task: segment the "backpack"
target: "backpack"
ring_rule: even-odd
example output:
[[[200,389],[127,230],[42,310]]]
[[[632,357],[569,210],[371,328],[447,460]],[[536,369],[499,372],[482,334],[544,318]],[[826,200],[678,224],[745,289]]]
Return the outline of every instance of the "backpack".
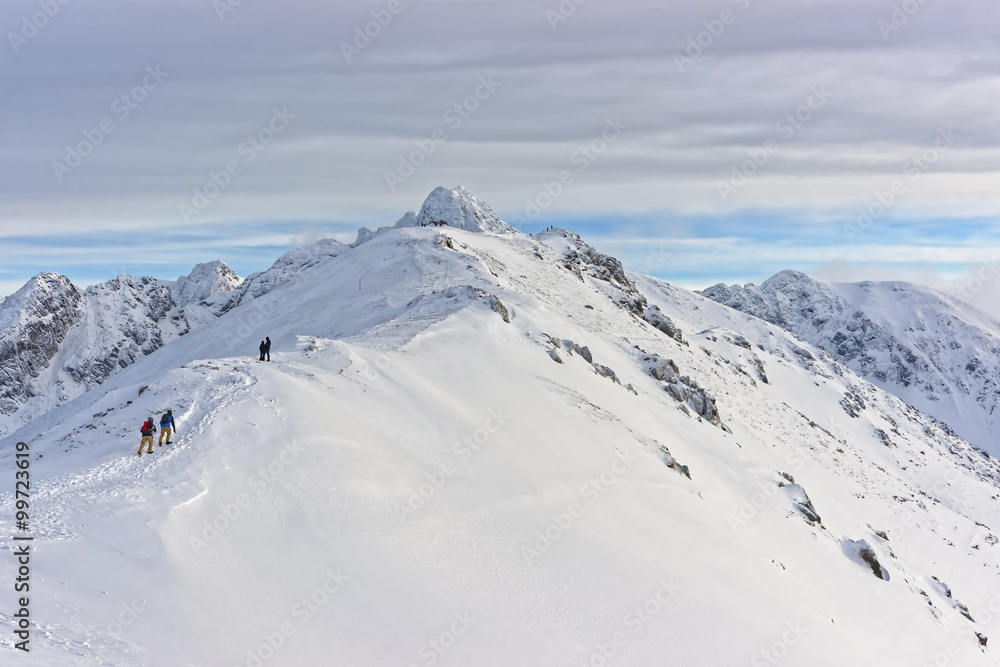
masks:
[[[171,417],[168,415],[164,414],[161,418],[160,422],[160,426],[162,427],[167,425],[170,423]]]
[[[143,424],[140,430],[143,435],[148,435],[152,434],[153,428],[154,428],[152,423],[149,419],[143,423]]]

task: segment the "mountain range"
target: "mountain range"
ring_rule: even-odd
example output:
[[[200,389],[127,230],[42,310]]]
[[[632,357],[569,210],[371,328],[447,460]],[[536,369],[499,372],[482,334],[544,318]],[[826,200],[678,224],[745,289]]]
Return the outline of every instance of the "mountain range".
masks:
[[[699,293],[710,299],[775,324],[828,352],[835,360],[917,408],[949,424],[962,437],[995,455],[1000,455],[1000,323],[975,308],[928,287],[902,282],[827,283],[795,271],[783,271],[756,286],[715,285]]]
[[[519,233],[467,190],[438,188],[394,225],[361,231],[351,245],[328,239],[288,252],[266,270],[241,279],[221,261],[199,265],[177,281],[124,276],[81,290],[61,275],[41,274],[0,303],[0,468],[13,470],[17,442],[29,451],[32,489],[28,527],[16,526],[14,493],[0,492],[0,549],[12,550],[14,534],[32,536],[32,653],[15,657],[25,665],[592,665],[994,665],[1000,615],[1000,462],[990,452],[997,358],[995,322],[928,289],[902,284],[831,285],[789,272],[756,287],[713,287],[700,294],[626,269],[570,230]],[[136,457],[140,423],[171,409],[178,425],[173,443]],[[266,334],[274,343],[271,362],[257,362],[257,345]],[[8,638],[18,623],[4,608],[0,623]],[[9,582],[17,566],[7,557],[0,570]]]

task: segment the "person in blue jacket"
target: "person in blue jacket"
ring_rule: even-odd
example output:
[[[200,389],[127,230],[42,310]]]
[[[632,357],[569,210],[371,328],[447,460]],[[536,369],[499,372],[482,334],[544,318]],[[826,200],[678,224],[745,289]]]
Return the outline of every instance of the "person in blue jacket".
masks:
[[[159,446],[163,446],[164,437],[166,437],[166,444],[171,444],[171,440],[170,440],[172,432],[176,431],[176,426],[172,414],[172,410],[168,409],[161,418],[160,423],[160,429]]]

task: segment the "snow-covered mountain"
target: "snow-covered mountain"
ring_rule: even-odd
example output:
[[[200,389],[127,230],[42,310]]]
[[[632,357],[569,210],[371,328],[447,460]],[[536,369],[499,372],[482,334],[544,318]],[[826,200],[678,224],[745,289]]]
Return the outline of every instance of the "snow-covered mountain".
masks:
[[[0,302],[0,372],[4,380],[0,388],[0,434],[5,434],[15,427],[104,381],[111,375],[153,351],[186,330],[182,318],[168,316],[179,307],[167,287],[149,277],[137,278],[124,275],[80,291],[66,277],[51,273],[42,273],[33,278],[17,292]]]
[[[12,470],[15,442],[25,441],[31,452],[32,654],[15,656],[24,665],[475,665],[479,666],[648,665],[995,665],[1000,609],[1000,462],[783,328],[655,279],[631,274],[573,233],[555,229],[533,237],[506,228],[458,227],[478,205],[465,191],[432,193],[458,205],[432,214],[447,226],[422,226],[416,213],[346,246],[325,241],[299,250],[233,289],[226,309],[0,440],[0,468]],[[171,407],[179,426],[174,443],[137,458],[138,423]],[[15,498],[0,491],[0,548],[12,547]],[[267,334],[274,343],[271,362],[256,362],[256,345]],[[0,574],[10,582],[18,565],[0,557]],[[16,620],[3,608],[0,623],[9,638]]]
[[[281,256],[269,269],[242,279],[221,260],[196,265],[190,274],[172,281],[124,275],[81,291],[64,276],[50,273],[38,274],[14,295],[0,300],[0,377],[5,378],[0,392],[0,436],[65,401],[103,382],[110,376],[173,339],[207,323],[249,298],[256,298],[294,279],[300,271],[350,250],[349,246],[329,238],[306,247],[295,249]],[[448,221],[449,227],[477,232],[510,233],[515,230],[499,219],[489,206],[461,187],[451,190],[439,186],[429,195],[418,213],[409,211],[393,227],[430,226]],[[374,232],[363,227],[354,246],[391,227]]]
[[[46,272],[32,278],[22,289],[0,302],[0,373],[5,378],[0,393],[0,436],[58,405],[79,395],[172,340],[210,322],[246,300],[252,300],[294,279],[298,272],[346,251],[350,247],[333,240],[322,240],[307,247],[295,249],[279,257],[269,269],[243,279],[221,260],[196,265],[189,275],[170,280],[124,275],[79,291],[65,276]]]
[[[699,293],[713,300],[778,325],[831,354],[837,360],[870,381],[925,412],[943,420],[964,438],[1000,457],[1000,323],[973,307],[927,287],[901,282],[827,283],[793,271],[782,271],[757,286],[716,285]]]

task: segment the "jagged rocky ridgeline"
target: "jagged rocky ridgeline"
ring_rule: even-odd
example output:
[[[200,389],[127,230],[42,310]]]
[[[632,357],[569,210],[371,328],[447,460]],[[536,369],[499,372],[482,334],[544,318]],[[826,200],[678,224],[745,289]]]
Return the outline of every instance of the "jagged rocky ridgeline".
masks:
[[[959,299],[923,286],[901,282],[827,283],[796,271],[782,271],[759,285],[716,285],[699,292],[712,300],[777,325],[829,353],[836,360],[868,380],[927,413],[951,425],[960,436],[979,447],[1000,454],[1000,336],[1000,323]]]

